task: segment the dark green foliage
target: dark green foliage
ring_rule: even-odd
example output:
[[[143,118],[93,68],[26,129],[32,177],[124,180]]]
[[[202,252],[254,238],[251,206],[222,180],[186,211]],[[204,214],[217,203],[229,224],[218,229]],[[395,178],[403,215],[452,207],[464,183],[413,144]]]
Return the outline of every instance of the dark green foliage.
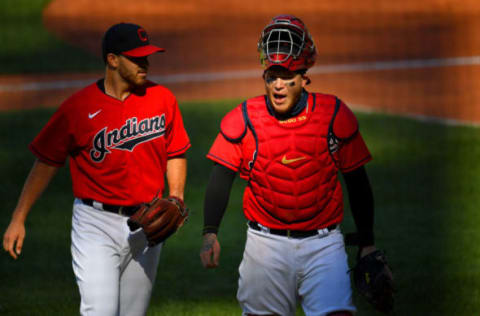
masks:
[[[88,53],[83,50],[68,44],[58,39],[44,28],[42,20],[42,10],[50,0],[1,0],[0,5],[0,42],[2,46],[0,50],[0,74],[53,73],[79,71],[97,71],[103,69],[103,63],[99,57]]]

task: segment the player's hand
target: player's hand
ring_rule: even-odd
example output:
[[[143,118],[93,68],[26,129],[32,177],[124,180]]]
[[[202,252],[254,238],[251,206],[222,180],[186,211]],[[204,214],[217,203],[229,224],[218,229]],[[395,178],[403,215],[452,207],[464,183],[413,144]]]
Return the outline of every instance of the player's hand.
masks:
[[[359,258],[361,258],[377,250],[378,249],[374,246],[373,245],[369,246],[366,246],[359,249]]]
[[[12,220],[9,225],[4,235],[3,240],[3,246],[4,250],[10,254],[14,259],[17,259],[21,252],[26,232],[25,231],[25,227],[23,222],[17,221]]]
[[[202,247],[200,251],[200,257],[204,268],[214,268],[218,267],[219,263],[220,249],[220,245],[217,238],[217,235],[213,233],[208,233],[203,236],[203,242]]]

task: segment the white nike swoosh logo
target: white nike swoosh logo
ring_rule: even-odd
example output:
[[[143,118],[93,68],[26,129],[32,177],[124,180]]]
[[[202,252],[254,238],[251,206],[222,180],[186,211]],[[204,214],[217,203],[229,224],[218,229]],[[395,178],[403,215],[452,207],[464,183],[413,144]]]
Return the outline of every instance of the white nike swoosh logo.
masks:
[[[94,113],[89,113],[88,115],[89,119],[92,119],[93,118],[102,111],[101,109],[96,112]]]

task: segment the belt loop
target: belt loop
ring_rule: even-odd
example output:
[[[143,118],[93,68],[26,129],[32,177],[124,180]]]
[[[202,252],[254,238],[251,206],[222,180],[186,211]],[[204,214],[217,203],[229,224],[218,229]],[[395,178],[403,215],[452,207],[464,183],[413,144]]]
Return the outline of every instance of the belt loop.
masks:
[[[330,231],[329,230],[328,228],[322,228],[324,229],[319,229],[318,232],[319,236],[317,237],[322,238],[328,235]]]
[[[261,230],[262,232],[266,233],[270,233],[270,229],[269,228],[262,225],[258,223],[257,224]]]
[[[103,204],[100,202],[98,202],[94,200],[93,202],[92,200],[92,206],[97,209],[99,210],[103,210]]]

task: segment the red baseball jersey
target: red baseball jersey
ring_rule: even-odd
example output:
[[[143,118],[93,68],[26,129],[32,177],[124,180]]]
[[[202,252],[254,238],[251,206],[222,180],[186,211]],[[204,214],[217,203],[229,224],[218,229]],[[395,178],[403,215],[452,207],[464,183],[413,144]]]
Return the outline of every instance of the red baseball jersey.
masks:
[[[100,82],[85,88],[68,98],[57,110],[29,147],[40,161],[60,168],[69,157],[69,162],[74,195],[79,198],[87,198],[114,205],[134,205],[150,200],[159,192],[163,193],[167,159],[184,153],[191,146],[175,96],[166,88],[151,82],[142,90],[131,94],[123,101],[114,98],[104,93],[99,87]]]
[[[246,218],[271,228],[306,230],[317,229],[341,222],[343,218],[343,203],[341,186],[337,176],[338,171],[345,172],[352,171],[371,160],[371,156],[359,132],[355,116],[342,102],[333,96],[320,94],[310,94],[306,108],[295,117],[280,122],[268,113],[264,96],[250,99],[227,114],[222,121],[220,132],[206,157],[240,173],[241,177],[249,181],[244,194],[243,208]]]

